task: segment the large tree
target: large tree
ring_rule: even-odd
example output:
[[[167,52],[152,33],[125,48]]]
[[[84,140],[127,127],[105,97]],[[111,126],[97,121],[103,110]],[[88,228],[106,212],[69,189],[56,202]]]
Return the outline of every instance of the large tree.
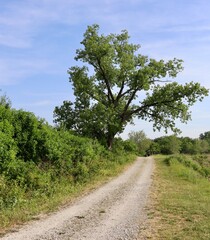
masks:
[[[92,25],[87,28],[82,42],[83,48],[76,50],[76,55],[75,60],[83,62],[83,66],[81,65],[72,67],[68,70],[70,83],[72,83],[76,102],[64,101],[62,107],[56,107],[54,113],[56,123],[64,127],[75,131],[86,136],[95,137],[104,142],[111,148],[115,134],[122,132],[127,124],[132,122],[135,117],[153,122],[154,129],[160,130],[161,128],[170,129],[175,132],[179,131],[175,125],[175,120],[179,119],[183,122],[187,122],[190,118],[189,107],[193,105],[197,100],[202,100],[204,96],[208,96],[208,90],[197,83],[190,82],[182,85],[170,80],[176,77],[179,72],[183,70],[182,61],[176,58],[168,61],[151,59],[139,53],[140,46],[129,42],[129,37],[128,33],[125,29],[119,34],[99,35],[99,25]]]

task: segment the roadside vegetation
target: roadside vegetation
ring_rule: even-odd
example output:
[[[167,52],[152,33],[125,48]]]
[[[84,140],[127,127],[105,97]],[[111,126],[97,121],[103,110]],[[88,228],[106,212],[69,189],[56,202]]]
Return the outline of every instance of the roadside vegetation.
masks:
[[[21,110],[12,109],[9,101],[4,96],[1,97],[0,112],[0,213],[0,227],[1,233],[5,229],[13,225],[21,223],[32,218],[42,212],[47,212],[54,209],[60,205],[66,203],[74,196],[76,196],[87,188],[91,188],[110,177],[116,175],[130,162],[135,161],[135,145],[128,141],[123,141],[119,139],[115,139],[113,146],[113,151],[109,151],[96,140],[88,138],[76,136],[72,133],[66,130],[59,130],[50,126],[43,120],[38,118],[32,113]]]
[[[0,231],[2,232],[6,229],[31,219],[40,214],[54,210],[61,205],[66,203],[83,192],[103,182],[108,178],[116,175],[122,171],[126,165],[135,160],[136,155],[142,156],[160,153],[164,154],[181,153],[195,153],[193,159],[181,157],[167,160],[168,164],[164,161],[165,169],[170,168],[173,162],[183,166],[184,169],[190,167],[191,171],[196,171],[196,174],[204,178],[208,178],[209,174],[209,160],[205,157],[198,156],[197,153],[208,153],[210,149],[209,146],[209,132],[202,134],[199,139],[181,138],[174,136],[167,136],[152,140],[147,138],[143,131],[129,133],[129,139],[124,141],[120,138],[115,138],[112,147],[112,151],[109,150],[96,139],[78,136],[75,132],[58,127],[52,127],[44,120],[36,117],[33,113],[20,110],[13,109],[9,100],[5,95],[0,98],[0,213]]]
[[[209,202],[210,196],[210,155],[202,155],[190,156],[177,155],[173,156],[155,156],[156,163],[156,167],[151,197],[152,198],[149,212],[150,218],[150,228],[147,235],[149,239],[187,239],[191,240],[204,239],[210,239],[210,206]]]

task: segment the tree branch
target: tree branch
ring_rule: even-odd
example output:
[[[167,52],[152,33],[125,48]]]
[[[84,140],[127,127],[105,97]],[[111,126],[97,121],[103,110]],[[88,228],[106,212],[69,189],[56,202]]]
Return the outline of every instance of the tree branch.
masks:
[[[122,82],[121,89],[120,90],[115,101],[116,102],[120,101],[119,100],[123,95],[122,94],[124,87],[125,82],[123,80]]]
[[[110,100],[111,100],[113,104],[115,100],[113,95],[111,89],[109,82],[109,80],[107,78],[102,66],[101,65],[100,59],[97,58],[98,66],[99,64],[99,69],[100,69],[102,74],[105,81],[105,83],[107,87],[109,99]]]
[[[130,116],[141,111],[145,111],[145,109],[149,107],[153,107],[158,105],[160,104],[167,105],[174,108],[176,107],[168,105],[170,103],[174,103],[175,100],[173,98],[172,100],[165,101],[155,102],[151,103],[153,104],[147,104],[140,107],[130,112],[129,116],[130,114]]]
[[[139,89],[135,89],[131,95],[131,96],[128,101],[125,107],[124,108],[123,113],[121,115],[121,121],[122,123],[125,119],[125,116],[127,111],[130,104],[134,98],[136,93],[138,90]]]

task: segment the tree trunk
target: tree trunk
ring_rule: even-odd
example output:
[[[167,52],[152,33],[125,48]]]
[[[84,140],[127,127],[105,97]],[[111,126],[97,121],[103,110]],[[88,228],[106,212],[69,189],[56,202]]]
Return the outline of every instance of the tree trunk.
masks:
[[[113,143],[114,137],[114,135],[109,135],[107,139],[107,143],[109,151],[110,150],[112,150]]]

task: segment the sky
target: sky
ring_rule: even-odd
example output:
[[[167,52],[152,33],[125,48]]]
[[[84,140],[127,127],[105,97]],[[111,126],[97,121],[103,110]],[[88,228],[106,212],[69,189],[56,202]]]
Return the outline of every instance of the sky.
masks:
[[[53,124],[53,111],[56,106],[60,106],[64,100],[73,100],[73,91],[68,79],[67,69],[78,64],[74,59],[76,50],[82,47],[80,43],[83,39],[83,35],[88,25],[100,24],[100,33],[106,34],[113,33],[119,34],[125,28],[131,37],[130,41],[141,45],[140,53],[159,60],[161,59],[168,60],[175,57],[184,61],[184,71],[177,76],[176,81],[182,84],[192,81],[198,82],[206,88],[210,88],[210,0],[204,0],[100,0],[43,0],[39,1],[33,0],[0,0],[0,88],[10,99],[14,108],[29,111]],[[186,124],[176,123],[183,133],[179,136],[188,136],[196,139],[200,134],[210,130],[210,97],[206,97],[202,103],[198,102],[191,109],[193,119]],[[158,132],[153,132],[152,124],[135,119],[135,125],[128,125],[121,137],[126,139],[129,132],[143,130],[150,139],[165,135],[164,131]]]

